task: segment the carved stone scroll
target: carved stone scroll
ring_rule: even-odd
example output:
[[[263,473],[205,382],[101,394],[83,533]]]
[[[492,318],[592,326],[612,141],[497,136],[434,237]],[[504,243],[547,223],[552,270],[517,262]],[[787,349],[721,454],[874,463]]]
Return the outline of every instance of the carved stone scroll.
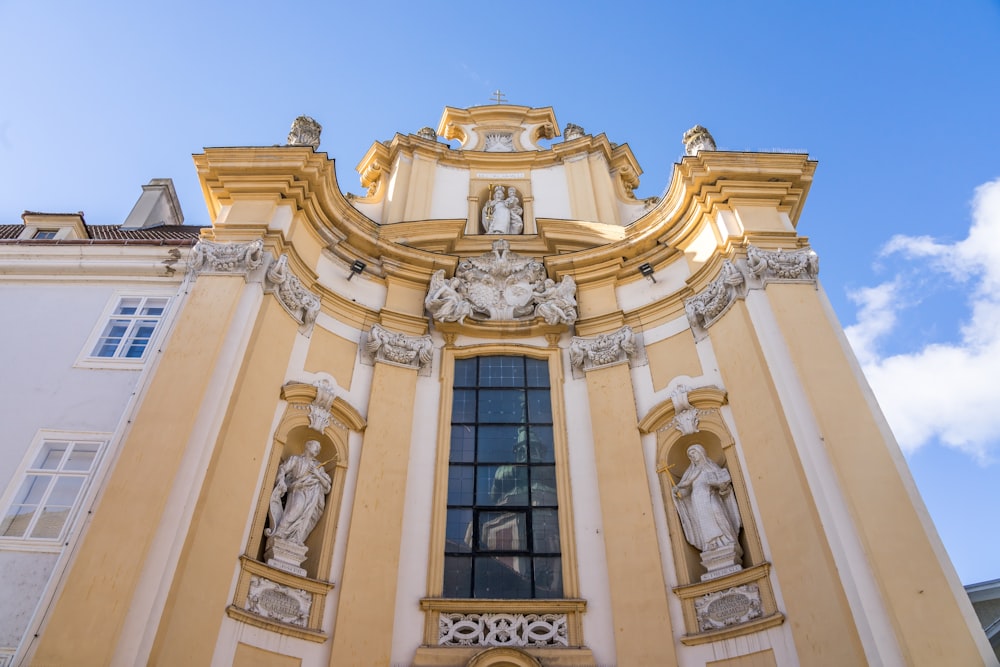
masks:
[[[656,431],[658,432],[675,428],[682,434],[690,435],[699,431],[701,417],[717,412],[713,409],[697,409],[690,403],[689,394],[693,389],[683,384],[678,384],[670,394],[670,398],[674,408],[674,417]],[[706,385],[697,388],[710,388],[718,390],[714,385]]]
[[[430,370],[430,363],[433,357],[433,347],[430,335],[414,336],[391,331],[378,324],[374,324],[369,332],[362,346],[372,363],[377,362],[382,362],[415,368],[423,374],[428,374]]]
[[[550,325],[574,323],[577,318],[576,285],[572,277],[567,275],[558,283],[548,278],[543,264],[537,259],[525,257],[509,251],[510,243],[505,239],[498,239],[492,243],[492,252],[476,257],[465,258],[460,263],[453,278],[447,280],[442,269],[432,276],[425,304],[433,319],[446,322],[462,322],[466,317],[481,321],[520,321],[540,317]]]
[[[301,324],[300,331],[307,334],[311,331],[321,307],[320,297],[306,289],[298,277],[287,268],[288,257],[283,254],[278,260],[271,265],[265,275],[265,291],[274,293],[278,300],[287,312]]]
[[[632,363],[642,357],[643,350],[641,340],[636,336],[631,328],[626,325],[616,331],[606,334],[602,334],[591,338],[577,337],[573,338],[569,349],[570,361],[575,373],[613,365],[621,363]]]
[[[282,585],[263,577],[251,576],[250,586],[245,608],[252,613],[262,617],[301,627],[307,627],[312,601],[312,595],[306,591]]]
[[[206,274],[243,275],[246,279],[250,273],[261,266],[264,258],[263,242],[260,238],[250,242],[242,243],[221,243],[203,240],[199,241],[193,248],[190,263],[191,270],[197,275]]]
[[[439,617],[438,644],[442,646],[518,646],[541,647],[568,647],[567,618],[565,614],[523,614],[487,613],[483,614],[441,613]]]
[[[762,607],[760,594],[757,584],[747,584],[711,593],[695,600],[695,607],[699,630],[703,632],[722,629],[736,625],[746,623],[762,615]]]
[[[308,407],[310,423],[310,428],[321,433],[327,428],[333,419],[330,410],[335,398],[334,385],[328,380],[323,378],[313,384],[317,390],[316,397]]]
[[[726,260],[718,277],[706,286],[704,290],[695,296],[685,300],[685,312],[691,326],[696,333],[703,332],[723,315],[736,300],[742,295],[745,284],[745,277],[730,260]]]

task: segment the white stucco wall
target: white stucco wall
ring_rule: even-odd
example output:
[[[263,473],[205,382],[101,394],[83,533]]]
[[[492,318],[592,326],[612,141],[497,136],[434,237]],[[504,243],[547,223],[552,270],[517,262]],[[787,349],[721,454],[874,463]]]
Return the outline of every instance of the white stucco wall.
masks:
[[[534,213],[536,218],[570,219],[573,217],[565,168],[561,164],[549,168],[532,170],[531,174],[532,194],[534,198]]]

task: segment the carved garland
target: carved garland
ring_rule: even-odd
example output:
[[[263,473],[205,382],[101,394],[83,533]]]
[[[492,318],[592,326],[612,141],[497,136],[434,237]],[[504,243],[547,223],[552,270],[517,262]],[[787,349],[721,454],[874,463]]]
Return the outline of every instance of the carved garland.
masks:
[[[240,274],[247,278],[249,273],[261,266],[264,258],[263,242],[260,238],[250,242],[242,243],[221,243],[204,240],[199,241],[193,249],[190,264],[191,269],[196,275],[207,274],[223,274],[227,275]]]
[[[265,291],[273,293],[286,311],[302,325],[300,331],[307,334],[312,328],[322,305],[319,296],[306,289],[298,277],[288,269],[288,255],[282,254],[280,258],[270,266],[265,275]]]
[[[374,324],[368,333],[366,339],[362,341],[362,349],[366,352],[371,363],[382,362],[400,366],[415,368],[422,373],[430,371],[430,364],[433,357],[433,349],[432,340],[429,335],[415,336],[392,331],[378,324]]]
[[[685,300],[685,312],[690,325],[697,335],[701,335],[725,313],[737,299],[745,297],[748,290],[763,288],[769,282],[790,282],[815,283],[818,275],[818,257],[810,248],[788,251],[781,250],[767,251],[747,243],[747,254],[745,259],[735,261],[725,260],[719,275],[699,293]]]
[[[631,327],[626,325],[616,331],[590,338],[578,337],[573,338],[569,349],[570,361],[574,370],[584,371],[622,363],[630,363],[641,356],[641,342],[635,335]]]

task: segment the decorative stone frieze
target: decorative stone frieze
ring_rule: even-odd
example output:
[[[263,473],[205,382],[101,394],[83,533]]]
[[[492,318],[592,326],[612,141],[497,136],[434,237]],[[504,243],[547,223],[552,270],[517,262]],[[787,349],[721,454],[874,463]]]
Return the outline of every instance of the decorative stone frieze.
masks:
[[[265,292],[274,293],[278,300],[287,312],[301,325],[300,331],[306,334],[310,333],[320,310],[321,304],[319,296],[307,290],[297,276],[288,269],[288,255],[282,254],[280,258],[271,265],[265,275]]]
[[[541,647],[568,647],[567,618],[566,614],[548,614],[472,613],[441,613],[439,617],[439,627],[438,644],[442,646],[518,646]]]
[[[433,319],[444,322],[462,322],[467,317],[481,321],[510,321],[529,320],[539,316],[549,325],[574,323],[577,318],[576,285],[572,277],[567,275],[558,283],[548,278],[543,264],[537,259],[524,257],[509,251],[509,242],[505,239],[498,239],[492,243],[492,252],[476,257],[465,258],[460,263],[453,278],[445,279],[443,270],[436,271],[432,276],[425,304]]]
[[[245,606],[246,610],[262,617],[305,628],[308,623],[312,602],[312,596],[309,592],[280,584],[260,576],[252,576],[250,580],[250,587]]]
[[[322,127],[319,123],[310,117],[306,116],[299,116],[293,122],[286,143],[289,146],[311,146],[314,150],[319,148],[320,143],[320,138]]]
[[[685,147],[685,152],[687,156],[692,156],[697,155],[701,150],[712,151],[716,151],[716,145],[714,139],[707,129],[700,125],[696,125],[684,133],[682,140]]]
[[[189,262],[191,271],[199,275],[206,274],[229,275],[240,274],[249,279],[250,273],[262,265],[264,259],[263,240],[257,239],[251,242],[239,243],[221,243],[203,240],[199,241],[193,248]]]
[[[633,363],[644,358],[641,338],[636,336],[630,326],[626,325],[615,331],[607,334],[601,334],[591,338],[573,337],[569,350],[570,361],[574,371],[574,375],[597,368],[623,363]]]
[[[689,323],[696,333],[703,332],[729,309],[736,299],[744,295],[745,278],[742,272],[729,260],[725,260],[719,276],[706,286],[704,290],[698,294],[685,300],[685,310]]]
[[[757,584],[747,584],[708,594],[694,601],[696,614],[699,630],[703,632],[722,629],[748,622],[761,616],[762,612],[761,596]]]
[[[810,282],[815,283],[819,271],[818,256],[810,247],[792,251],[785,251],[781,249],[774,251],[763,250],[748,243],[747,248],[746,266],[749,274],[748,278],[752,277],[762,287],[768,282]],[[758,285],[751,284],[751,288]]]
[[[429,375],[431,368],[431,361],[433,357],[433,349],[432,340],[429,335],[415,336],[391,331],[378,324],[374,324],[368,333],[366,339],[362,341],[362,349],[366,352],[369,363],[381,362],[418,369],[422,375]]]

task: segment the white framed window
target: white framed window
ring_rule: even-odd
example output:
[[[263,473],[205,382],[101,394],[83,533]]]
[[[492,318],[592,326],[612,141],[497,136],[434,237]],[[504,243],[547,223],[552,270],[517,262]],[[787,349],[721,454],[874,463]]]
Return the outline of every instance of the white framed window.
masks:
[[[74,437],[70,434],[43,433],[29,452],[20,472],[11,485],[12,494],[8,493],[0,523],[0,543],[18,542],[27,545],[59,544],[65,539],[100,463],[107,441],[103,439]]]
[[[109,303],[88,340],[77,365],[94,368],[139,368],[149,355],[148,351],[155,344],[170,304],[170,295],[163,294],[143,295],[118,293]]]

